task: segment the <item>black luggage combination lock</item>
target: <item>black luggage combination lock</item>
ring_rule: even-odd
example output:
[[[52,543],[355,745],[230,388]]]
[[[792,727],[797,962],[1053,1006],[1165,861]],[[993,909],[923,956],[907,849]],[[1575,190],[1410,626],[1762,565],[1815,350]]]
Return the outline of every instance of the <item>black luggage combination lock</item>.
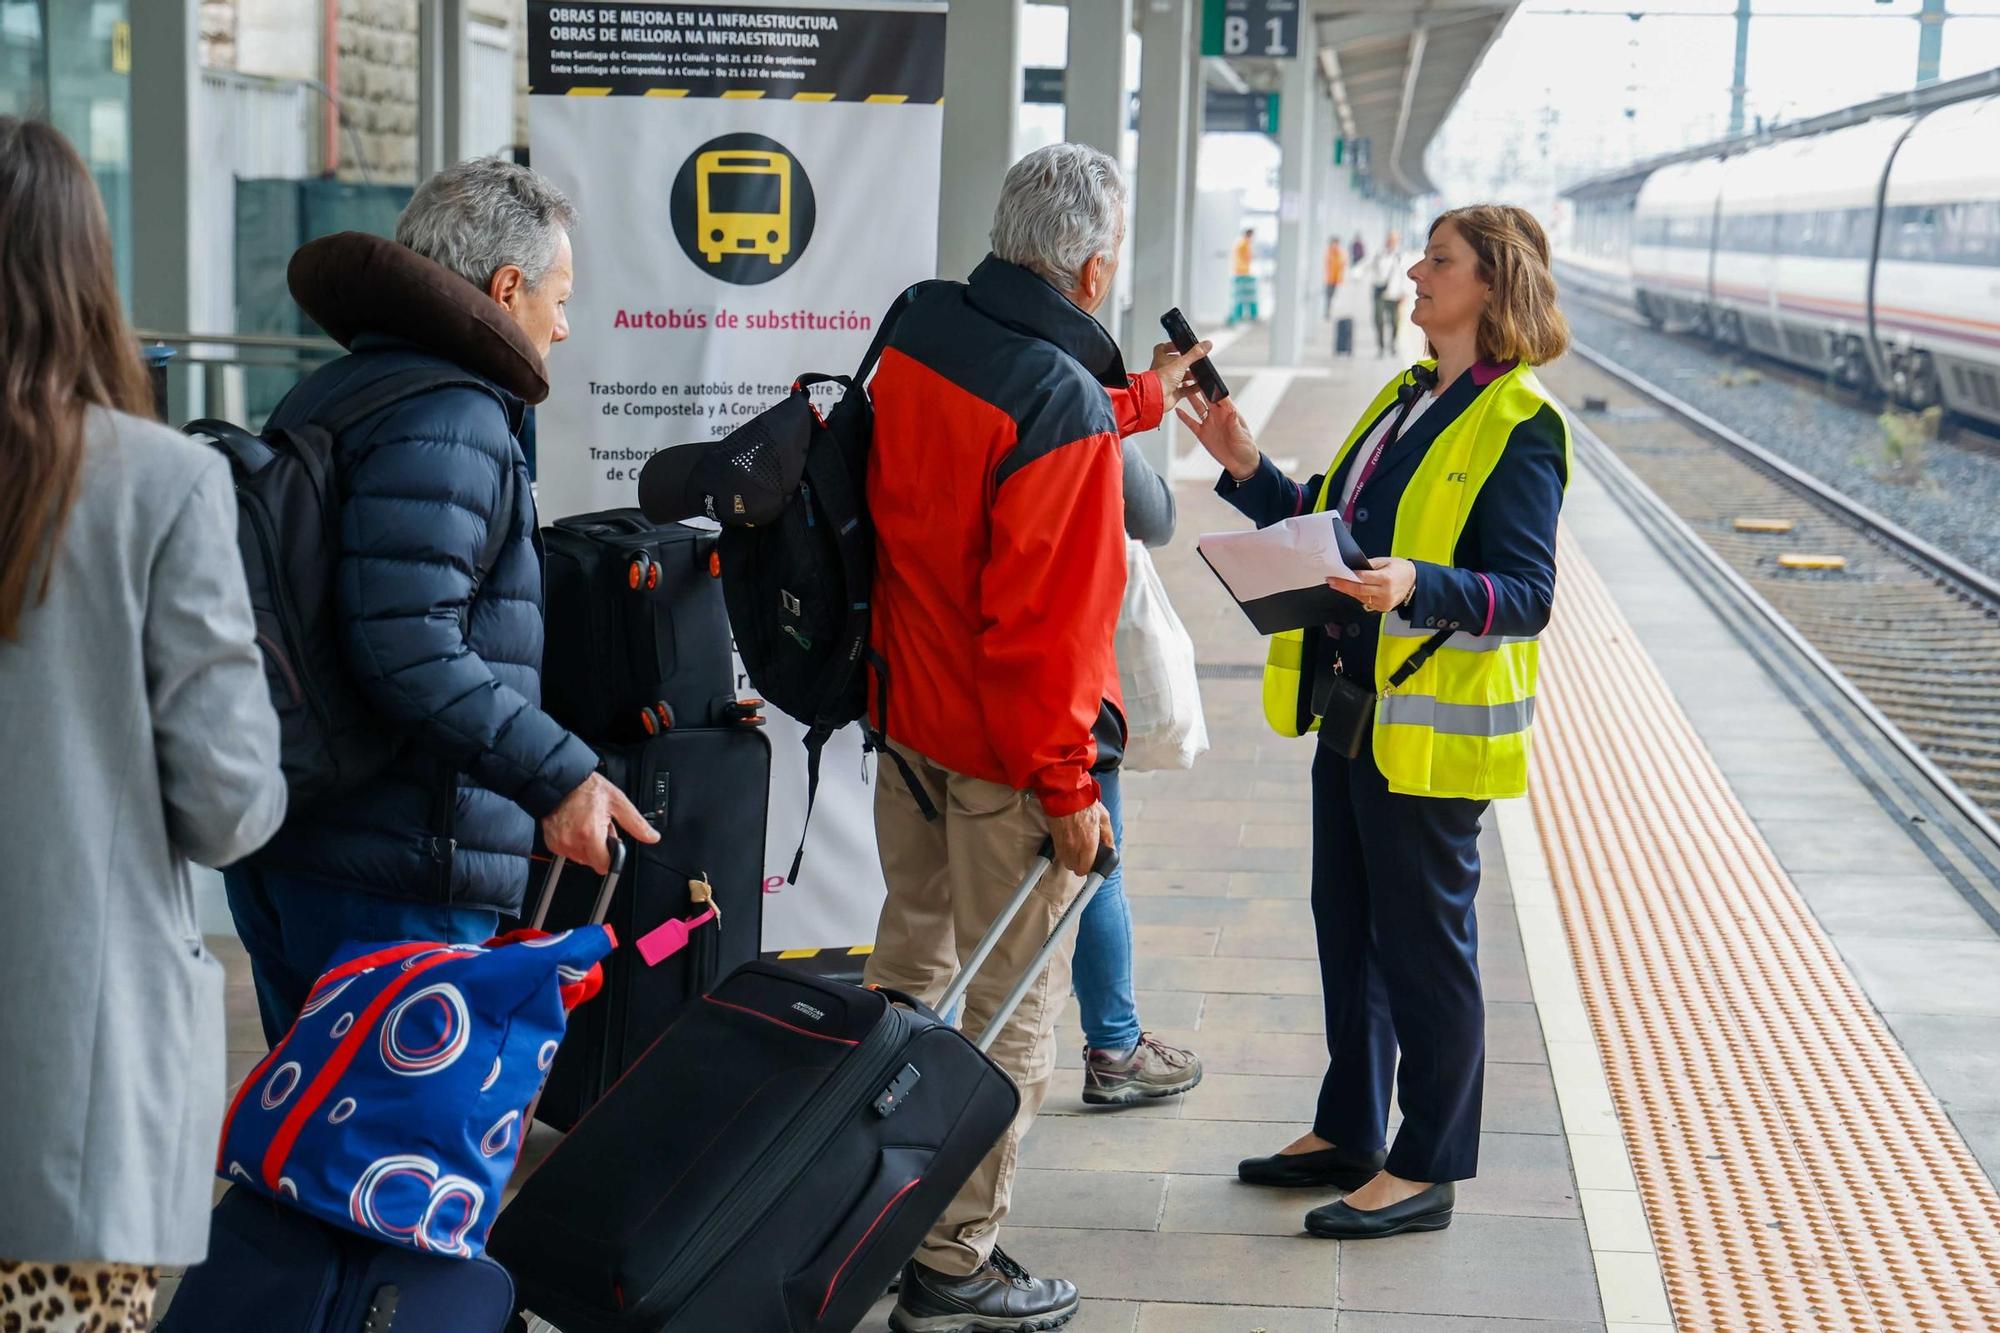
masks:
[[[873,1109],[878,1116],[885,1118],[892,1114],[908,1096],[923,1076],[913,1065],[906,1064],[902,1070],[881,1093],[873,1104]]]

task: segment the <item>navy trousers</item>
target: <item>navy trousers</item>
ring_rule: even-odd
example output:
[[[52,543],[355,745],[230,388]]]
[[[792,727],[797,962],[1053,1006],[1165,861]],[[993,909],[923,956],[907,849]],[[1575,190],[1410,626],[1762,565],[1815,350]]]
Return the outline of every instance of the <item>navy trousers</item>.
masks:
[[[1312,903],[1318,936],[1329,1060],[1317,1107],[1313,1133],[1343,1148],[1368,1153],[1384,1146],[1393,1079],[1404,1118],[1385,1169],[1403,1179],[1437,1183],[1476,1175],[1483,1087],[1484,1009],[1477,966],[1474,900],[1479,881],[1478,832],[1486,802],[1392,794],[1371,753],[1350,759],[1322,747],[1315,761]]]

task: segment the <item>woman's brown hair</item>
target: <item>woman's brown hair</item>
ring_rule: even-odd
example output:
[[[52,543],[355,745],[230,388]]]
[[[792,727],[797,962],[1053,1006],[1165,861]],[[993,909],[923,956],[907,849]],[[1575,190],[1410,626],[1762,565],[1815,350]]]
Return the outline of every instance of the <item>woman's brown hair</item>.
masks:
[[[110,234],[101,198],[83,162],[61,133],[43,123],[0,116],[0,329],[0,639],[17,639],[23,613],[47,594],[52,557],[78,489],[82,465],[85,412],[92,404],[144,415],[152,411],[149,383],[120,304]]]
[[[1567,349],[1570,337],[1567,322],[1559,307],[1546,233],[1532,214],[1517,206],[1485,204],[1447,210],[1432,223],[1428,235],[1434,235],[1439,227],[1449,222],[1473,251],[1478,261],[1480,279],[1491,285],[1491,294],[1481,313],[1477,333],[1477,354],[1481,360],[1496,362],[1522,361],[1531,366],[1544,364],[1561,356]]]

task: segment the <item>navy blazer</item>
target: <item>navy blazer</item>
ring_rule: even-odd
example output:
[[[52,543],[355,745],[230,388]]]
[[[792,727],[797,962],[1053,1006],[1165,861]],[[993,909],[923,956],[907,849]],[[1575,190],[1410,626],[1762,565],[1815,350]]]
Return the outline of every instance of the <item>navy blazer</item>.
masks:
[[[1548,405],[1515,427],[1498,464],[1475,498],[1450,567],[1418,560],[1415,589],[1406,613],[1415,625],[1514,636],[1536,636],[1546,626],[1552,605],[1557,521],[1568,477],[1562,420]],[[1482,364],[1459,376],[1396,440],[1355,498],[1352,531],[1362,551],[1372,557],[1389,556],[1398,507],[1405,490],[1430,445],[1507,367]],[[1287,477],[1264,455],[1255,474],[1239,485],[1224,471],[1215,492],[1262,528],[1313,509],[1322,485],[1331,485],[1338,497],[1350,470],[1364,463],[1365,448],[1358,444],[1330,479],[1321,474],[1302,485]],[[1343,614],[1325,629],[1337,645],[1342,673],[1372,688],[1380,615],[1364,611],[1359,602],[1342,598]],[[1369,421],[1363,443],[1398,404],[1394,403]]]

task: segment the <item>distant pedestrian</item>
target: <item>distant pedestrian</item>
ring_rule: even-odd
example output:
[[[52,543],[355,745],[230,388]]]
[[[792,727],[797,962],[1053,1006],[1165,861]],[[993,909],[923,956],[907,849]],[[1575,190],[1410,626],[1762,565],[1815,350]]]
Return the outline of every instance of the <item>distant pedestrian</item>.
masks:
[[[1325,304],[1323,319],[1330,322],[1332,317],[1332,308],[1340,285],[1344,278],[1346,270],[1346,257],[1338,237],[1331,236],[1327,245],[1324,262]]]
[[[1243,320],[1254,322],[1258,319],[1258,291],[1253,269],[1254,243],[1254,230],[1246,227],[1233,248],[1232,277],[1232,309],[1227,322],[1231,327]]]
[[[0,1068],[7,1088],[0,1172],[0,1329],[68,1333],[149,1328],[159,1265],[193,1265],[206,1257],[213,1160],[227,1089],[223,966],[202,947],[188,862],[224,865],[258,848],[278,827],[287,808],[278,734],[236,539],[237,508],[224,456],[151,421],[152,392],[120,304],[106,215],[88,169],[64,137],[47,125],[0,117],[0,471],[0,904]]]
[[[1369,260],[1365,275],[1371,290],[1371,302],[1378,356],[1387,357],[1396,353],[1410,287],[1406,262],[1400,251],[1398,233],[1392,229],[1386,234],[1384,247]]]
[[[1359,266],[1365,257],[1366,251],[1364,243],[1358,232],[1350,244],[1349,260],[1352,265]]]

